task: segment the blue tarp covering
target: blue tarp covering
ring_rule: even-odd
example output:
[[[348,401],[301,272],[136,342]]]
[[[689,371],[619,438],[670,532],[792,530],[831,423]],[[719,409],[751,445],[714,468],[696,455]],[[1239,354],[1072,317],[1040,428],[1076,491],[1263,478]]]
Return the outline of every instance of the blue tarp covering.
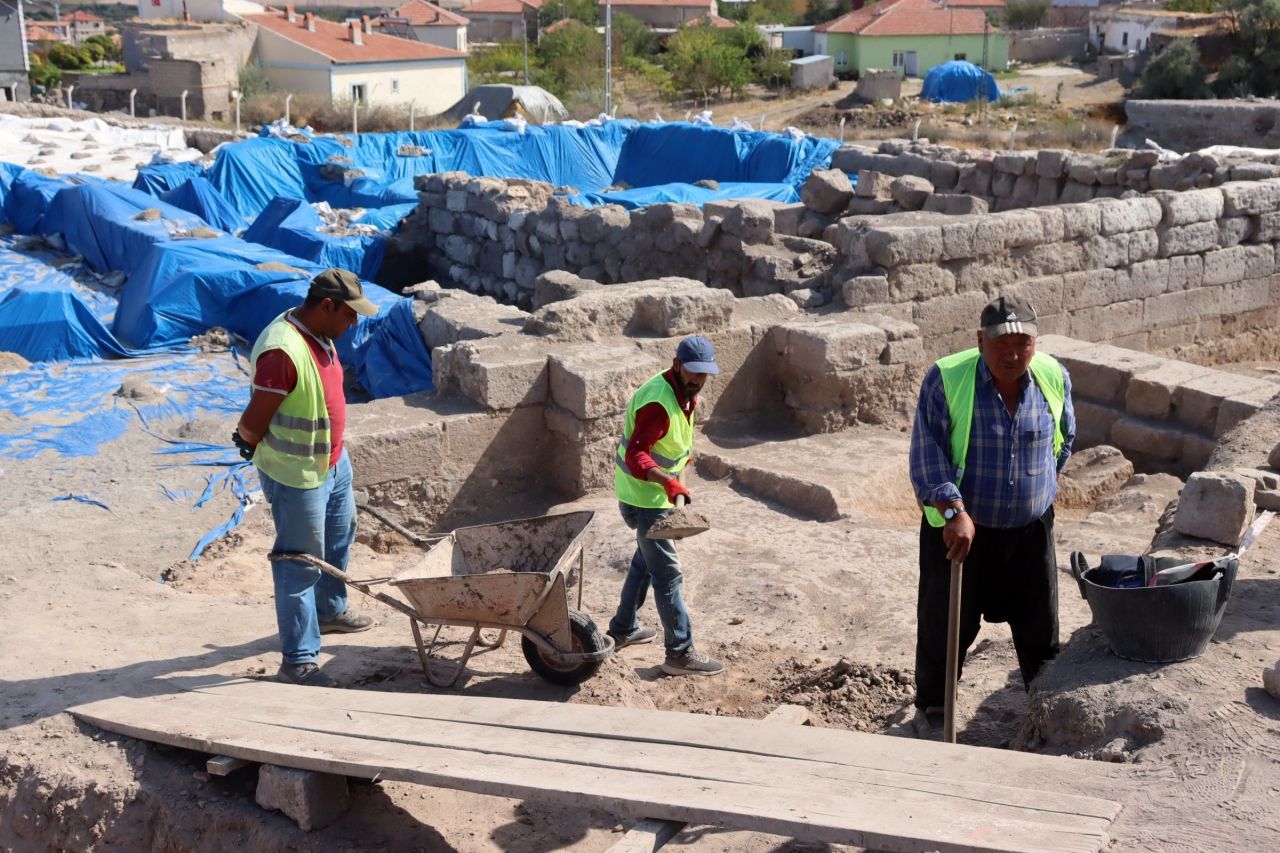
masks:
[[[636,127],[628,136],[622,147],[612,182],[642,187],[679,182],[690,183],[710,178],[722,183],[786,183],[798,188],[814,169],[829,166],[832,153],[840,146],[837,141],[807,136],[798,142],[787,137],[763,132],[735,132],[727,129],[680,123]]]
[[[385,235],[341,236],[322,233],[324,222],[308,203],[299,199],[277,198],[268,205],[242,236],[244,240],[275,248],[292,256],[313,262],[323,268],[338,267],[356,272],[364,279],[374,279],[386,250],[387,239]]]
[[[999,86],[991,74],[970,62],[962,60],[953,60],[934,67],[927,73],[920,96],[923,101],[962,103],[982,98],[992,103],[1000,98]]]
[[[590,193],[566,196],[569,203],[588,207],[606,204],[617,204],[629,209],[633,209],[664,202],[691,203],[700,206],[712,201],[751,198],[759,198],[791,203],[800,201],[799,195],[794,187],[786,183],[754,183],[726,182],[720,184],[720,188],[715,190],[686,183],[674,183],[643,187],[605,193]]]
[[[205,176],[204,167],[196,162],[183,162],[181,163],[155,163],[145,166],[139,170],[132,187],[156,196],[177,188],[192,178]]]
[[[5,209],[11,190],[13,181],[24,171],[23,167],[10,163],[0,163],[0,224],[7,224],[9,220]]]
[[[159,194],[159,198],[169,204],[198,216],[211,227],[230,233],[235,233],[245,228],[247,221],[213,186],[207,179],[200,175],[187,180],[175,188]]]
[[[6,219],[20,234],[40,234],[45,213],[54,196],[60,191],[78,182],[67,176],[52,178],[23,168],[12,180],[5,202]]]

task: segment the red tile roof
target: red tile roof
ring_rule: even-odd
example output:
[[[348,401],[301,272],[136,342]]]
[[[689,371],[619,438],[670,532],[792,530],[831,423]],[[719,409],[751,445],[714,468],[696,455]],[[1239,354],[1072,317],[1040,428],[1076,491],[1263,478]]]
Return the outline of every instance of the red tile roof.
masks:
[[[713,0],[612,0],[612,5],[617,8],[632,6],[690,7],[709,10]],[[606,6],[606,0],[597,0],[598,6]]]
[[[26,40],[30,42],[41,41],[47,41],[60,42],[64,41],[64,37],[57,32],[52,31],[46,27],[36,26],[32,26],[43,22],[32,22],[28,27]]]
[[[62,17],[62,20],[68,22],[100,22],[104,19],[81,10],[76,11]]]
[[[709,25],[714,28],[726,29],[735,27],[737,22],[709,13],[691,19],[681,26],[692,26]]]
[[[516,15],[524,13],[526,8],[539,9],[543,4],[543,0],[479,0],[463,8],[464,12],[480,14],[509,14]]]
[[[468,19],[425,0],[410,0],[391,13],[388,17],[402,17],[407,19],[412,26],[464,26],[470,23]]]
[[[570,23],[576,20],[572,18],[562,18],[543,29],[541,34],[549,34],[560,30],[570,25]]]
[[[1006,7],[1006,0],[945,0],[945,6],[953,8],[991,8],[998,7],[1002,8]]]
[[[881,0],[876,3],[815,27],[816,32],[855,34],[869,36],[935,35],[958,34],[978,34],[995,31],[996,27],[988,23],[985,13],[978,9],[951,9],[933,0]]]
[[[308,31],[303,13],[296,14],[296,22],[289,22],[283,13],[273,12],[266,14],[241,15],[243,18],[271,32],[325,56],[335,63],[354,63],[464,58],[466,54],[430,44],[381,34],[362,34],[362,45],[357,45],[350,41],[349,26],[314,17],[315,32]]]

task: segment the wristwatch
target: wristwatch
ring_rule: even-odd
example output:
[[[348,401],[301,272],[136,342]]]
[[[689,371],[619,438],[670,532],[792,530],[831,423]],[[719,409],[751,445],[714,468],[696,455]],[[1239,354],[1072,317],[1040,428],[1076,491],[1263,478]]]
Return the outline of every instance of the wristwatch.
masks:
[[[953,520],[957,516],[966,512],[965,508],[962,506],[957,507],[950,507],[943,511],[943,518],[947,521]]]

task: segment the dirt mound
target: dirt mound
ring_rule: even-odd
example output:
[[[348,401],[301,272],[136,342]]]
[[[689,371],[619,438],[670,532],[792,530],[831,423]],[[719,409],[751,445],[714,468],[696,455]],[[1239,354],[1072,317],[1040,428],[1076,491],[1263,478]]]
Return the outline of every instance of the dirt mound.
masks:
[[[807,664],[795,659],[789,661],[772,677],[766,701],[806,706],[825,726],[862,731],[880,731],[886,728],[897,714],[914,696],[914,675],[911,671],[871,664],[858,663],[842,658],[832,665],[824,665],[818,662]]]

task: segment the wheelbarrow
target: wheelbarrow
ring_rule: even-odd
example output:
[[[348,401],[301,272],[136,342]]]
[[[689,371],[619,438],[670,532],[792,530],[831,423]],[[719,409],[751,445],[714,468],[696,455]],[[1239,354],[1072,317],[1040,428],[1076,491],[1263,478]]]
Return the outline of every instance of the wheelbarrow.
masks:
[[[418,563],[389,577],[354,579],[330,564],[307,554],[271,553],[270,559],[294,559],[311,565],[408,616],[423,671],[429,683],[440,688],[454,687],[477,645],[491,650],[502,645],[509,630],[522,636],[522,652],[531,669],[546,680],[561,685],[577,685],[594,675],[602,662],[614,653],[614,640],[601,633],[590,617],[581,611],[584,564],[584,535],[595,513],[582,511],[456,529],[430,546]],[[470,636],[449,677],[436,671],[443,659],[435,655],[443,626],[471,628]],[[568,578],[576,562],[578,573],[577,609],[570,608],[567,593]],[[501,632],[493,643],[484,641],[480,632],[487,629]],[[374,588],[381,585],[392,586],[407,602]],[[424,642],[423,627],[436,629],[429,643]]]

